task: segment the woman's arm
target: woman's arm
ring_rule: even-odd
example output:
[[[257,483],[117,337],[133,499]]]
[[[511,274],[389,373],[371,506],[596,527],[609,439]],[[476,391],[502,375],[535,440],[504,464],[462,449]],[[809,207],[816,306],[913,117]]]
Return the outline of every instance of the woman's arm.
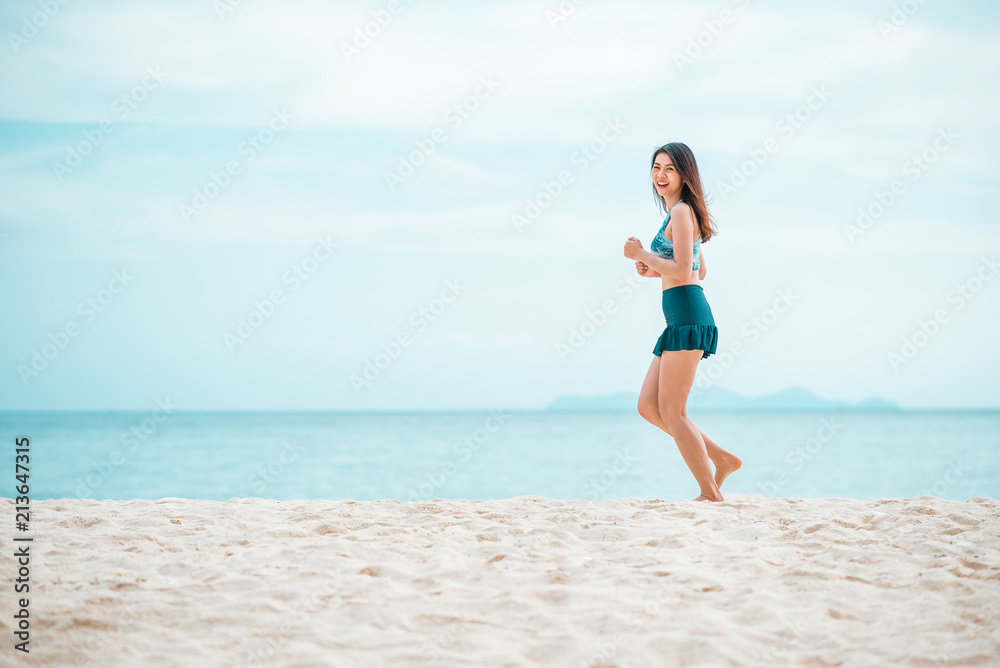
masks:
[[[703,245],[700,251],[700,259],[699,280],[704,280],[707,273],[707,269],[705,261],[705,257]]]
[[[673,260],[664,258],[644,250],[639,253],[635,259],[642,261],[663,276],[683,280],[689,277],[692,271],[693,259],[694,226],[690,206],[686,202],[676,205],[671,216],[674,256]]]
[[[637,271],[639,271],[639,265],[644,264],[647,268],[646,273],[639,272],[641,275],[652,277],[668,276],[669,277],[680,276],[680,279],[686,278],[690,272],[681,276],[678,272],[678,266],[675,261],[646,251],[642,247],[641,242],[633,236],[626,242],[624,251],[627,258],[635,260],[637,264]]]
[[[637,272],[640,276],[647,277],[660,277],[660,274],[654,270],[648,267],[649,266],[640,261],[636,261]]]
[[[690,272],[684,273],[675,260],[667,259],[644,250],[641,260],[660,275],[663,276],[675,278],[682,280],[688,276]]]

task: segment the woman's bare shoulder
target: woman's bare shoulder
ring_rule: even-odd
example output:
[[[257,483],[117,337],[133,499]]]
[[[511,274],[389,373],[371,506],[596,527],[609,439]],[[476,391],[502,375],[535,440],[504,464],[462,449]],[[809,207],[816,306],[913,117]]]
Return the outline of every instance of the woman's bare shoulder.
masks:
[[[668,229],[673,228],[675,220],[689,223],[695,231],[695,236],[697,236],[694,211],[692,207],[687,202],[680,200],[672,209],[670,221],[668,225]],[[672,229],[670,239],[672,242]]]
[[[674,214],[680,214],[681,217],[685,219],[689,218],[694,219],[694,210],[688,202],[682,200],[676,204],[672,212],[672,218]]]

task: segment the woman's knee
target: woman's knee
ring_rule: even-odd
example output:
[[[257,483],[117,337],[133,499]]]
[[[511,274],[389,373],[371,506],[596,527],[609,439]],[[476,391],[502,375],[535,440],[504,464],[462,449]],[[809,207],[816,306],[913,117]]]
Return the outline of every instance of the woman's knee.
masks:
[[[657,424],[662,422],[657,404],[654,402],[640,400],[637,406],[638,412],[643,419],[653,424]]]
[[[670,433],[675,433],[684,423],[687,419],[684,409],[669,405],[660,405],[658,408],[659,415]]]

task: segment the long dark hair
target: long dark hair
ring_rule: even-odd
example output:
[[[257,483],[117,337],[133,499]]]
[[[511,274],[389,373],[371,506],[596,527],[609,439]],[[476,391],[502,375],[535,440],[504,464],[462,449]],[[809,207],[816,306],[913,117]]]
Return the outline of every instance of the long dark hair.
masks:
[[[681,198],[693,209],[700,233],[702,243],[709,241],[711,237],[718,233],[714,220],[708,210],[703,193],[703,187],[695,158],[690,148],[686,144],[678,142],[671,142],[657,148],[653,153],[650,166],[650,172],[656,161],[656,157],[661,153],[667,153],[682,180]],[[667,207],[664,198],[657,192],[655,183],[652,184],[655,199],[662,212],[666,213]]]

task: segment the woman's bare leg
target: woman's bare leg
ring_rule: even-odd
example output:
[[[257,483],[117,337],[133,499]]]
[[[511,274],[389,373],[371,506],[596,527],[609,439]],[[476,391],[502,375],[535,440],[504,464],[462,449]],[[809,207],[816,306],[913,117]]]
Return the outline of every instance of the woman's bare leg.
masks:
[[[703,355],[701,350],[683,350],[679,351],[663,351],[660,357],[658,400],[660,415],[668,431],[672,436],[683,458],[695,477],[701,489],[701,494],[696,500],[724,501],[721,492],[712,472],[706,444],[700,430],[686,415],[686,405],[689,392],[694,380],[697,365]]]
[[[654,356],[641,387],[638,403],[638,412],[647,421],[671,435],[660,414],[658,397],[660,357]],[[733,472],[740,468],[742,464],[741,458],[725,450],[702,431],[699,426],[698,430],[702,437],[705,444],[708,456],[716,466],[715,479],[716,485],[720,487],[725,479]]]

